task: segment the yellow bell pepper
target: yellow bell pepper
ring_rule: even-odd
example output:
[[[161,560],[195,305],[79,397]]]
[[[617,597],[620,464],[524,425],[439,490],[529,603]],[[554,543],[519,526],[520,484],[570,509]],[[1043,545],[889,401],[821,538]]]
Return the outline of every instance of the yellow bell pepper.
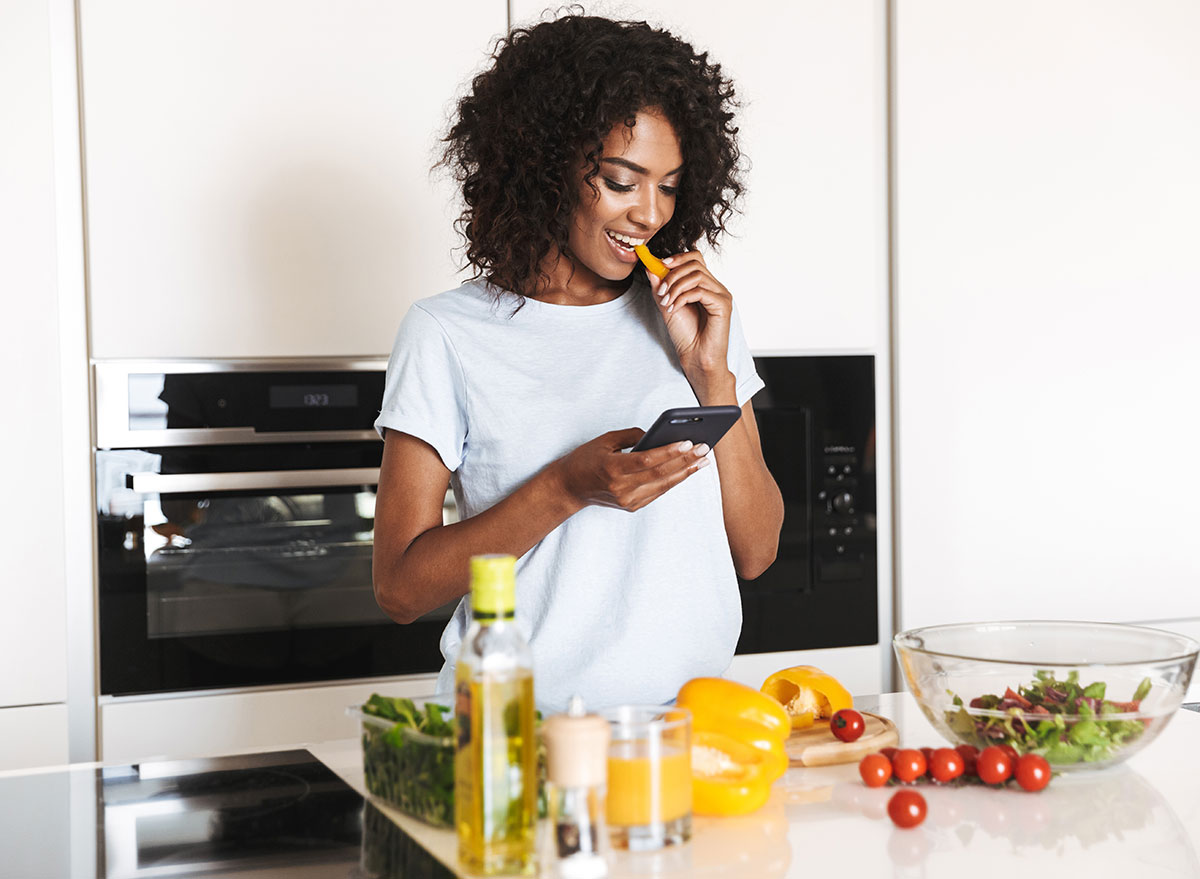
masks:
[[[760,690],[785,707],[792,729],[802,729],[812,726],[816,721],[829,719],[838,710],[852,707],[853,699],[848,690],[832,676],[813,666],[802,665],[781,670],[768,677]]]
[[[696,814],[714,816],[742,815],[756,810],[766,803],[770,796],[771,783],[764,771],[764,754],[753,746],[714,731],[693,731],[691,751],[693,789],[693,810]]]
[[[690,680],[681,687],[676,699],[676,704],[691,711],[693,718],[692,730],[712,730],[720,732],[732,719],[758,725],[781,742],[789,735],[791,728],[788,714],[775,698],[746,685],[722,678],[702,677]]]
[[[669,270],[665,264],[650,252],[648,248],[643,244],[636,245],[634,249],[636,254],[648,270],[659,278],[663,278],[668,274]]]
[[[756,723],[736,718],[725,721],[716,731],[741,743],[750,745],[759,750],[764,774],[769,782],[774,782],[785,773],[789,765],[789,759],[785,751],[783,740]]]

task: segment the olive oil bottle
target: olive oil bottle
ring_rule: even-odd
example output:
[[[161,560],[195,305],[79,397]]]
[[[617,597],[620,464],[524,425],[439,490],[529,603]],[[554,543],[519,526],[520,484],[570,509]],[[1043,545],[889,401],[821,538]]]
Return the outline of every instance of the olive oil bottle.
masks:
[[[537,750],[531,650],[515,623],[515,558],[510,555],[484,555],[471,558],[471,592],[472,622],[460,646],[456,664],[455,706],[458,736],[455,764],[455,810],[460,862],[469,872],[487,875],[533,874],[537,801]]]

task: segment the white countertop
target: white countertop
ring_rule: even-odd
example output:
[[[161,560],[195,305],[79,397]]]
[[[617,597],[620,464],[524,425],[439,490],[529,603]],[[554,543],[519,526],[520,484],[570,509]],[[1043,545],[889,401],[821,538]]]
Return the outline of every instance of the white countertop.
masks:
[[[612,853],[610,876],[824,877],[876,876],[969,879],[986,876],[1058,879],[1077,876],[1146,879],[1166,877],[1200,878],[1200,714],[1182,709],[1154,743],[1125,763],[1109,769],[1058,776],[1039,794],[974,786],[943,788],[924,783],[918,788],[928,801],[928,816],[922,826],[907,830],[896,829],[886,815],[886,803],[897,788],[867,789],[859,779],[856,765],[791,769],[776,784],[771,800],[758,813],[740,818],[696,818],[690,843],[653,853]],[[907,693],[856,699],[856,707],[892,718],[899,727],[902,747],[940,746],[944,744]],[[358,739],[309,746],[309,750],[360,792],[366,794]],[[372,800],[445,865],[457,871],[454,832],[432,828]]]

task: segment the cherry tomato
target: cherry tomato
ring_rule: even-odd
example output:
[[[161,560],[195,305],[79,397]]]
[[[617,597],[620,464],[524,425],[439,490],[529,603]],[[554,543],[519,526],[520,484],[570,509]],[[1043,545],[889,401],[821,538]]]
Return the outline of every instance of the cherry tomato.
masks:
[[[911,783],[925,774],[927,766],[924,755],[918,750],[912,749],[900,749],[893,758],[893,771],[896,778],[901,781]]]
[[[969,744],[959,744],[955,749],[962,758],[964,773],[967,776],[977,776],[976,764],[979,753],[979,748]]]
[[[924,757],[925,757],[927,769],[928,769],[930,761],[935,750],[931,747],[923,747],[919,749]]]
[[[902,828],[909,828],[914,827],[922,823],[926,817],[927,807],[924,797],[918,792],[914,790],[900,790],[890,798],[888,805],[888,814],[895,825]]]
[[[979,755],[977,761],[977,774],[982,781],[988,784],[1002,784],[1010,778],[1013,768],[1013,763],[1008,754],[998,746],[987,746]]]
[[[871,754],[866,756],[860,761],[859,768],[860,775],[865,785],[874,788],[883,786],[891,779],[893,772],[892,763],[881,754]]]
[[[1048,785],[1051,777],[1051,767],[1044,757],[1034,754],[1025,754],[1018,758],[1014,774],[1019,785],[1026,791],[1040,791]]]
[[[897,753],[898,749],[894,747],[886,747],[877,752],[884,756],[890,761],[894,760],[895,754]]]
[[[865,724],[862,715],[853,709],[841,709],[834,713],[830,721],[830,728],[835,737],[844,742],[853,742],[861,736],[865,728]]]
[[[1020,755],[1013,746],[1006,744],[996,745],[998,747],[1008,755],[1014,767],[1015,766]]]
[[[963,775],[964,769],[964,760],[957,750],[949,748],[939,748],[934,750],[929,762],[929,773],[936,782],[947,783]]]

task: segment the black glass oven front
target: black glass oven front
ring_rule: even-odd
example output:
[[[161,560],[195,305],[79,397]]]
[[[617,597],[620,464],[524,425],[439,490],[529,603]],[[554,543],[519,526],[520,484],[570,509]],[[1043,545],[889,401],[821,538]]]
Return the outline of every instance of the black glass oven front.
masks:
[[[872,645],[878,643],[878,584],[877,563],[874,357],[869,355],[832,356],[767,356],[755,358],[756,369],[767,385],[752,400],[765,460],[782,493],[785,513],[776,561],[759,578],[740,581],[743,621],[738,654]]]
[[[405,627],[391,622],[375,604],[371,573],[375,496],[383,445],[370,427],[382,395],[383,362],[364,368],[319,371],[299,370],[154,371],[137,365],[104,375],[110,406],[116,396],[128,415],[114,437],[98,434],[107,446],[96,449],[101,693],[111,695],[323,681],[438,671],[443,661],[437,643],[453,608],[450,604]],[[130,447],[143,437],[157,444]]]

